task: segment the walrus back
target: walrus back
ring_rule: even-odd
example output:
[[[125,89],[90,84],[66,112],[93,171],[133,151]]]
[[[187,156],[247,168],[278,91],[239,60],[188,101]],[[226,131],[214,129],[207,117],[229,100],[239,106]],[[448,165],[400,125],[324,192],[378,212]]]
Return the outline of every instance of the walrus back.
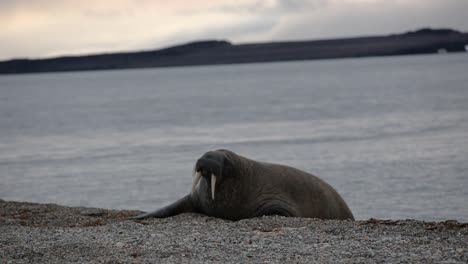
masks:
[[[353,214],[343,199],[334,188],[324,181],[316,176],[311,174],[289,166],[267,163],[262,162],[260,171],[259,176],[268,178],[269,185],[276,189],[278,193],[284,193],[283,197],[287,197],[288,203],[293,203],[295,209],[292,216],[309,218],[332,219],[338,219],[342,220],[349,219],[354,220]]]

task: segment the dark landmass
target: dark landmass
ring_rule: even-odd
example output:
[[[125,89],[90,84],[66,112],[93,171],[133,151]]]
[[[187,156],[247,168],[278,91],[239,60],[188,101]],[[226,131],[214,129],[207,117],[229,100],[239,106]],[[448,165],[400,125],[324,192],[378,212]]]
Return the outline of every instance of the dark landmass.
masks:
[[[161,67],[226,64],[321,59],[380,56],[405,55],[416,54],[426,54],[442,52],[464,52],[468,43],[468,34],[449,29],[422,29],[417,31],[393,35],[383,36],[307,41],[259,43],[234,45],[227,41],[218,40],[195,42],[153,51],[148,51],[78,56],[71,56],[43,59],[17,59],[0,62],[0,74],[95,70]]]
[[[455,221],[435,222],[425,222],[413,220],[379,220],[351,221],[325,220],[272,216],[243,220],[235,222],[194,214],[184,214],[169,218],[161,219],[133,220],[128,218],[139,213],[138,211],[123,211],[78,207],[66,207],[53,204],[42,204],[0,201],[0,263],[205,263],[209,262],[222,263],[468,263],[468,224]]]

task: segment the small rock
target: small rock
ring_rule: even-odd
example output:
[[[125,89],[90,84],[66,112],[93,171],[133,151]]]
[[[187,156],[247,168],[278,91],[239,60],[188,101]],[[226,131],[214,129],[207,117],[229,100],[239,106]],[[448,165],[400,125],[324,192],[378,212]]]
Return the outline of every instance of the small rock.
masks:
[[[124,243],[122,242],[117,242],[115,245],[115,246],[120,248],[124,246]]]
[[[373,258],[375,256],[375,252],[371,249],[370,248],[367,252],[367,256],[371,258]]]

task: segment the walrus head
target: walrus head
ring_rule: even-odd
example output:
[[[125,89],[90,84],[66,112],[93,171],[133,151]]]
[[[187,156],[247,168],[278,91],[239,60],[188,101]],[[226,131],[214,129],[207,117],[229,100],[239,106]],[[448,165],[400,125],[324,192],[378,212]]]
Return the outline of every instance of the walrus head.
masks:
[[[214,201],[216,188],[216,183],[221,181],[229,167],[232,167],[228,159],[223,151],[219,150],[220,151],[211,151],[204,154],[201,158],[197,160],[193,171],[193,175],[194,179],[192,187],[192,193],[194,192],[201,178],[203,177],[211,187],[211,197]]]

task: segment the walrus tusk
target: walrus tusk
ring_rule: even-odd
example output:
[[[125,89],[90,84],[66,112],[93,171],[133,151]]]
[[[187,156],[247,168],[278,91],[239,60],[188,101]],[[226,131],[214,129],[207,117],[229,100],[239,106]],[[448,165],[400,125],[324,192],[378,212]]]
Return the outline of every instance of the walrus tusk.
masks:
[[[192,194],[193,194],[201,178],[201,174],[200,172],[196,172],[194,176],[195,177],[193,182],[192,189]]]
[[[214,200],[215,196],[215,189],[216,181],[216,177],[212,172],[211,179],[211,186],[212,200]]]

